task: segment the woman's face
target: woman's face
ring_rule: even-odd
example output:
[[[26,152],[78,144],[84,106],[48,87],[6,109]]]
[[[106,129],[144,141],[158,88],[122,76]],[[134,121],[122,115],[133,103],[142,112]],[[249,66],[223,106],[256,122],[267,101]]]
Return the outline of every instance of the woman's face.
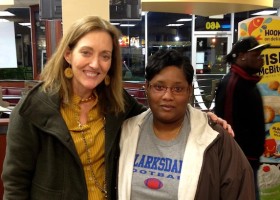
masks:
[[[68,63],[72,66],[73,74],[72,84],[73,84],[74,93],[78,94],[82,94],[92,90],[98,86],[104,79],[108,72],[110,68],[112,59],[113,43],[111,36],[107,32],[103,31],[94,31],[87,34],[80,39],[72,51],[67,51],[64,56]]]
[[[185,115],[187,106],[192,90],[192,86],[188,84],[188,83],[184,75],[183,70],[177,67],[173,66],[168,66],[162,70],[146,85],[147,91],[148,100],[150,108],[154,115],[154,119],[159,121],[163,123],[172,123],[182,119]]]

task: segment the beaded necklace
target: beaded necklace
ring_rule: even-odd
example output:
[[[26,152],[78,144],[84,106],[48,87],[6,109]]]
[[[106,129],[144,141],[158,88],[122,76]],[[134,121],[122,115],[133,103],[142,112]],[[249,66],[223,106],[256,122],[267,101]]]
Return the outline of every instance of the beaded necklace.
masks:
[[[90,102],[88,101],[95,100],[95,97],[93,93],[90,97],[83,99],[80,100],[81,103]]]
[[[79,120],[77,120],[78,126],[80,128],[81,132],[82,139],[84,143],[86,151],[87,162],[90,168],[90,170],[92,177],[89,178],[89,180],[93,181],[96,186],[104,195],[105,199],[107,199],[107,193],[106,186],[107,188],[106,181],[106,174],[105,177],[104,184],[103,188],[97,179],[95,174],[93,170],[93,165],[90,158],[90,153],[89,146],[85,137],[85,133],[83,129],[83,125],[81,124]],[[105,127],[105,117],[104,119],[104,127]],[[104,128],[104,132],[105,132],[105,128]]]

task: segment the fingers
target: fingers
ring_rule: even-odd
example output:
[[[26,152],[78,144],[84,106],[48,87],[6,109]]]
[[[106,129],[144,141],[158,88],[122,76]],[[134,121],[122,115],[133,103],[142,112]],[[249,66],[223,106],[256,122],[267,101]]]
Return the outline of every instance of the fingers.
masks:
[[[218,123],[222,125],[224,129],[227,129],[228,125],[227,121],[223,119],[218,117],[217,122]]]
[[[227,121],[226,121],[221,118],[217,117],[217,119],[213,121],[216,123],[221,125],[221,127],[222,125],[224,129],[226,129],[228,124],[227,125]]]
[[[207,114],[211,119],[212,121],[217,123],[218,116],[216,115],[212,112],[207,112]]]
[[[233,137],[235,136],[234,132],[230,124],[227,123],[227,121],[219,117],[213,113],[211,112],[207,112],[207,114],[212,120],[214,122],[221,125],[224,129],[228,131],[229,134]]]
[[[234,132],[231,126],[231,125],[228,124],[227,129],[228,133],[233,137],[235,136]]]
[[[222,125],[223,128],[228,131],[228,132],[233,138],[235,136],[234,132],[230,124],[227,123],[227,121],[221,118],[217,117],[216,121],[213,121],[216,123]]]

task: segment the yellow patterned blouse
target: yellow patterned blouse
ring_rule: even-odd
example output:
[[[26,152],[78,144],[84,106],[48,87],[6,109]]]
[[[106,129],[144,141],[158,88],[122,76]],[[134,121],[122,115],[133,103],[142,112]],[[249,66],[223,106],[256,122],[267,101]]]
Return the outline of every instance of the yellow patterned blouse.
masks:
[[[105,199],[101,189],[104,189],[105,175],[104,150],[104,142],[105,138],[104,127],[104,118],[100,112],[100,110],[97,105],[98,99],[97,95],[93,106],[88,115],[88,120],[86,124],[81,125],[79,121],[80,109],[79,103],[82,99],[78,96],[74,96],[71,100],[69,104],[62,104],[60,111],[67,125],[73,140],[75,144],[76,149],[81,160],[83,166],[86,179],[87,186],[88,192],[88,200],[97,200]],[[99,187],[96,186],[99,185]]]

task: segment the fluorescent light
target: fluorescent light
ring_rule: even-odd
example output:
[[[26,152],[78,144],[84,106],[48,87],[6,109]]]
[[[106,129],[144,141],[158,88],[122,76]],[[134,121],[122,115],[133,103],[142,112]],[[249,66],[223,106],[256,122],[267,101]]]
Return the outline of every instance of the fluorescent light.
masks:
[[[275,14],[278,12],[275,10],[263,10],[265,11],[261,11],[256,13],[250,14],[253,15],[270,15]]]
[[[19,23],[19,25],[24,26],[31,26],[31,23]]]
[[[179,22],[183,22],[192,21],[192,19],[190,18],[183,18],[176,21]]]
[[[31,28],[31,23],[19,23],[19,25],[29,27],[27,28]]]
[[[134,27],[136,25],[134,24],[122,24],[119,26],[126,27]]]
[[[0,22],[9,22],[9,20],[5,19],[0,19]]]
[[[7,11],[0,11],[0,16],[16,16],[14,14]],[[1,3],[1,0],[0,1]]]
[[[116,25],[114,26],[121,24],[119,23],[115,23],[111,22],[111,25]]]
[[[211,19],[224,19],[224,15],[213,15],[208,17]]]
[[[174,27],[183,26],[185,24],[169,24],[165,26],[173,26]]]

